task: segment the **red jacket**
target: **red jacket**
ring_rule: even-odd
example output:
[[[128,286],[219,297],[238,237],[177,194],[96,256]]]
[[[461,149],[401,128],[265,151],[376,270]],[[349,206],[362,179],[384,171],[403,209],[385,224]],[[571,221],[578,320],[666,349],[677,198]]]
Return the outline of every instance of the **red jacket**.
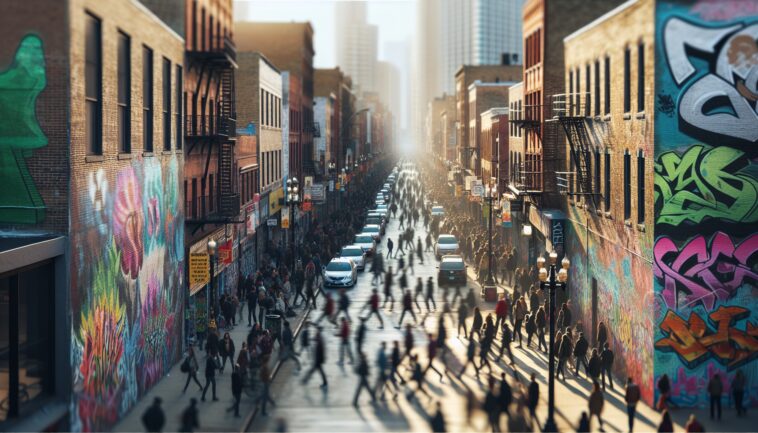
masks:
[[[350,330],[349,325],[347,321],[343,321],[341,327],[340,332],[339,334],[343,341],[348,339],[349,338]]]
[[[502,299],[497,302],[495,310],[495,313],[497,317],[501,317],[505,318],[507,316],[508,312],[508,304],[506,300]]]

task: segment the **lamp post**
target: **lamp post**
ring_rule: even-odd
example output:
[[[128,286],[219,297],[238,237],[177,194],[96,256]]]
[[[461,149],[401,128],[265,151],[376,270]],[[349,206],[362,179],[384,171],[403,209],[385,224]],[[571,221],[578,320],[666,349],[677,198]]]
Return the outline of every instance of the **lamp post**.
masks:
[[[488,271],[486,280],[483,287],[485,300],[490,301],[496,300],[497,296],[497,290],[492,273],[493,263],[493,253],[492,251],[493,235],[492,231],[493,227],[493,213],[492,206],[497,197],[497,186],[490,184],[485,187],[484,194],[484,199],[488,205]]]
[[[296,235],[294,213],[295,207],[300,204],[301,201],[299,191],[299,183],[297,178],[287,179],[286,186],[286,203],[288,206],[290,214],[291,247],[292,262],[291,263],[292,269],[294,269],[296,258],[295,259],[296,251],[295,249],[296,245],[296,241],[295,239]]]
[[[211,237],[207,242],[207,251],[209,255],[210,275],[210,302],[211,310],[214,314],[211,315],[211,320],[215,320],[216,307],[216,303],[215,276],[215,262],[217,251],[217,242]]]
[[[543,431],[548,432],[557,432],[557,427],[554,420],[555,398],[554,356],[555,336],[555,292],[558,287],[565,291],[568,275],[568,270],[570,266],[570,262],[567,257],[562,260],[560,270],[556,270],[557,253],[553,250],[549,255],[549,268],[545,268],[545,258],[541,256],[537,258],[537,265],[539,272],[540,287],[543,291],[547,290],[549,294],[549,369],[548,384],[549,388],[548,393],[548,414]]]
[[[330,183],[333,187],[334,184],[334,174],[336,170],[336,164],[334,160],[330,160],[328,164],[328,171],[330,182]],[[328,196],[327,197],[327,217],[331,216],[330,215],[329,196],[334,195],[329,193],[331,191],[327,191]]]

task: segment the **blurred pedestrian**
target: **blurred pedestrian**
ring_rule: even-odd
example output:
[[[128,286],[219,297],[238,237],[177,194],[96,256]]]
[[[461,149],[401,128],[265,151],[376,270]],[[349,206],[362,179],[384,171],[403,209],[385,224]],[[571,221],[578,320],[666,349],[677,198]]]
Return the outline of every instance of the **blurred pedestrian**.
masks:
[[[463,329],[465,338],[468,338],[467,330],[465,321],[466,321],[468,314],[468,310],[464,301],[462,299],[459,304],[458,313],[458,328],[457,326],[458,337],[460,337],[460,330]]]
[[[530,416],[533,422],[536,421],[536,410],[539,400],[539,385],[536,381],[536,377],[533,371],[530,376],[530,381],[528,389],[528,407]]]
[[[262,415],[266,417],[267,413],[266,408],[269,402],[272,406],[276,406],[275,402],[271,396],[270,390],[270,386],[272,379],[271,373],[268,366],[268,362],[263,362],[260,368],[260,380],[263,386],[260,394],[256,402],[260,405]]]
[[[710,400],[710,418],[714,420],[714,411],[716,416],[717,420],[721,421],[722,406],[721,401],[723,390],[723,384],[721,380],[720,376],[717,372],[711,378],[708,384],[707,390],[709,394]]]
[[[590,421],[586,411],[582,411],[578,426],[577,427],[577,433],[589,433],[590,431]]]
[[[338,333],[334,335],[340,337],[340,344],[338,365],[343,365],[344,357],[345,352],[347,352],[349,359],[349,363],[352,364],[354,360],[350,344],[350,328],[347,320],[344,316],[341,320],[341,324]]]
[[[685,425],[685,433],[703,433],[706,431],[704,427],[696,418],[694,414],[690,414],[687,422]]]
[[[313,353],[313,361],[310,369],[302,381],[303,385],[306,385],[311,376],[315,371],[319,371],[322,379],[322,388],[326,388],[328,385],[327,379],[323,369],[323,365],[325,361],[325,348],[323,338],[319,329],[316,334],[315,338],[315,345]]]
[[[604,406],[604,397],[599,385],[596,380],[593,384],[593,389],[589,396],[588,403],[589,408],[590,420],[595,415],[598,420],[602,432],[603,426],[602,414]]]
[[[668,409],[663,409],[661,421],[658,426],[657,433],[673,433],[674,429],[672,420]]]
[[[435,414],[433,416],[430,420],[430,426],[433,432],[438,433],[442,433],[446,432],[446,425],[443,413],[442,412],[441,403],[438,401],[435,406],[436,406]]]
[[[188,350],[188,354],[179,369],[187,374],[187,378],[183,391],[184,394],[192,379],[196,383],[201,392],[203,388],[197,377],[197,371],[199,370],[199,366],[194,351],[193,346],[190,346]]]
[[[628,418],[629,432],[632,432],[635,418],[636,410],[636,406],[639,401],[641,397],[640,387],[634,382],[631,376],[628,379],[626,388],[625,393],[625,402],[626,400]]]
[[[161,432],[165,424],[165,416],[161,406],[162,400],[160,397],[155,397],[153,403],[144,413],[141,420],[147,432]]]
[[[216,394],[216,380],[215,375],[218,368],[218,364],[216,358],[210,354],[206,358],[205,373],[206,383],[202,394],[201,401],[205,401],[205,396],[210,386],[212,386],[212,397],[213,401],[218,401]]]
[[[614,354],[612,350],[610,350],[608,342],[604,344],[603,349],[601,356],[601,360],[602,368],[601,372],[603,390],[605,390],[605,380],[606,376],[608,377],[609,385],[611,389],[613,389],[612,370],[614,359]]]
[[[495,392],[495,381],[491,376],[488,381],[488,386],[484,401],[483,408],[488,418],[489,425],[493,432],[499,432],[500,430],[499,424],[500,412],[498,397]]]
[[[225,410],[228,412],[233,411],[235,417],[239,417],[239,407],[240,403],[243,384],[241,368],[239,365],[233,365],[233,369],[231,379],[231,388],[234,401],[233,405]]]
[[[395,327],[400,328],[402,325],[402,323],[405,316],[406,312],[410,312],[411,316],[413,317],[414,323],[417,323],[417,318],[413,309],[412,297],[410,290],[405,290],[402,301],[403,310],[402,311],[398,325]]]
[[[189,406],[182,412],[180,419],[180,426],[179,431],[185,433],[191,433],[195,429],[199,427],[197,404],[196,406],[197,400],[191,397]]]
[[[356,373],[359,378],[359,383],[353,401],[353,406],[357,407],[361,391],[365,388],[371,397],[372,401],[375,401],[375,396],[374,392],[370,387],[368,382],[369,370],[368,362],[367,362],[365,354],[363,352],[359,352],[358,358],[359,356],[358,364],[356,368]]]
[[[736,373],[732,381],[731,386],[733,397],[735,403],[735,407],[737,412],[737,416],[741,416],[746,414],[746,410],[743,405],[744,396],[746,383],[746,379],[743,372],[740,368]]]
[[[466,361],[463,365],[458,375],[459,377],[462,376],[466,369],[469,364],[473,365],[475,370],[477,379],[479,378],[479,368],[474,361],[476,354],[476,340],[470,337],[469,342],[467,349],[467,356]]]

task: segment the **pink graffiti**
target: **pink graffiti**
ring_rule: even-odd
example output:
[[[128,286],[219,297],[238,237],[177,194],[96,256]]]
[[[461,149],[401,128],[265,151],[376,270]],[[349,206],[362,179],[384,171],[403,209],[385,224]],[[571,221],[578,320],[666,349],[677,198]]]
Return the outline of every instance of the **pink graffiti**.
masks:
[[[656,279],[663,280],[664,288],[661,295],[669,308],[676,309],[702,302],[707,310],[713,310],[716,300],[729,299],[746,280],[758,281],[758,274],[750,268],[758,251],[758,233],[751,235],[736,246],[727,234],[717,231],[713,236],[709,247],[705,237],[697,236],[679,249],[673,239],[665,236],[658,239],[654,247],[654,272]],[[684,305],[678,305],[679,289],[686,293]]]
[[[710,21],[719,21],[728,20],[736,18],[746,17],[758,14],[758,3],[741,0],[698,0],[696,4],[692,7],[692,12],[704,19]]]
[[[142,199],[140,186],[133,168],[129,167],[118,173],[116,184],[116,195],[113,212],[113,223],[114,239],[121,253],[121,264],[122,272],[130,277],[136,280],[143,263],[144,246],[143,242],[144,218],[142,208]]]

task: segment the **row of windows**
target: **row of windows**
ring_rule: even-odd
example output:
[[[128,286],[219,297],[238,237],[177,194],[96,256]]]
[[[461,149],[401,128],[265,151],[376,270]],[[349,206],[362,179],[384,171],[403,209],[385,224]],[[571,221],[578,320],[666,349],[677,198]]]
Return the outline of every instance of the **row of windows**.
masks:
[[[260,99],[260,122],[262,126],[267,126],[277,128],[281,128],[281,98],[261,88]]]
[[[101,20],[88,12],[86,19],[85,42],[85,139],[88,155],[103,155],[103,80]],[[117,40],[117,123],[118,147],[119,153],[128,153],[132,152],[131,131],[131,111],[132,107],[131,82],[132,67],[131,62],[131,37],[126,33],[119,30]],[[172,62],[163,56],[161,80],[163,103],[161,109],[163,127],[162,148],[166,151],[171,151],[175,137],[175,149],[181,149],[183,139],[181,114],[182,96],[182,65],[176,65],[175,74],[176,84],[172,87]],[[142,45],[142,92],[143,152],[154,152],[153,122],[155,116],[154,103],[153,50],[146,45]],[[172,105],[172,89],[175,91],[176,104]],[[175,136],[172,130],[172,119],[175,124]]]
[[[602,181],[602,204],[606,212],[611,212],[612,180],[611,170],[612,164],[612,153],[608,150],[601,154],[600,150],[596,148],[593,159],[590,154],[586,154],[587,172],[591,174],[592,191],[599,194],[601,190],[600,186]],[[632,214],[632,156],[629,150],[625,150],[623,156],[623,213],[625,221],[630,221]],[[637,224],[644,224],[645,220],[645,154],[640,150],[637,154]],[[579,191],[578,176],[574,176],[569,185],[569,194]],[[573,153],[569,152],[569,159],[570,171],[575,172],[577,164]]]
[[[277,150],[273,151],[262,151],[261,154],[261,182],[263,187],[265,187],[281,178],[282,174],[281,159],[282,150]]]
[[[206,12],[206,7],[200,7],[200,33],[197,28],[198,18],[198,7],[197,0],[193,0],[191,14],[192,18],[191,33],[192,50],[198,51],[214,50],[223,48],[223,38],[227,37],[231,37],[231,33],[226,27],[222,28],[221,25],[222,18],[214,19],[214,15]]]
[[[258,171],[248,171],[240,174],[239,179],[241,199],[242,203],[247,203],[252,201],[254,195],[258,189]]]
[[[522,100],[517,101],[511,102],[509,104],[509,116],[511,121],[509,121],[509,135],[512,137],[521,137],[523,133],[522,129],[513,121],[523,120],[522,107]]]
[[[200,178],[184,179],[185,218],[190,219],[201,219],[216,211],[215,201],[217,196],[216,191],[218,184],[214,182],[214,174],[209,174],[206,185],[206,178]]]
[[[574,99],[566,102],[571,105],[571,110],[575,115],[579,115],[581,110],[581,94],[584,93],[584,116],[590,116],[592,112],[596,117],[601,114],[600,72],[601,62],[598,58],[594,63],[594,86],[592,92],[590,89],[592,72],[590,63],[585,66],[585,84],[583,90],[581,84],[582,69],[578,67],[569,71],[569,95],[573,95]],[[645,108],[645,66],[644,43],[640,42],[637,46],[637,75],[636,79],[637,95],[637,112],[643,112]],[[630,113],[632,109],[632,98],[631,94],[632,82],[631,66],[632,60],[631,47],[626,47],[624,51],[623,102],[624,113]],[[611,110],[611,56],[606,56],[603,60],[603,90],[604,98],[602,106],[604,115],[609,115]]]
[[[528,36],[525,41],[525,61],[524,68],[527,69],[541,62],[541,30],[543,29],[538,29]]]

